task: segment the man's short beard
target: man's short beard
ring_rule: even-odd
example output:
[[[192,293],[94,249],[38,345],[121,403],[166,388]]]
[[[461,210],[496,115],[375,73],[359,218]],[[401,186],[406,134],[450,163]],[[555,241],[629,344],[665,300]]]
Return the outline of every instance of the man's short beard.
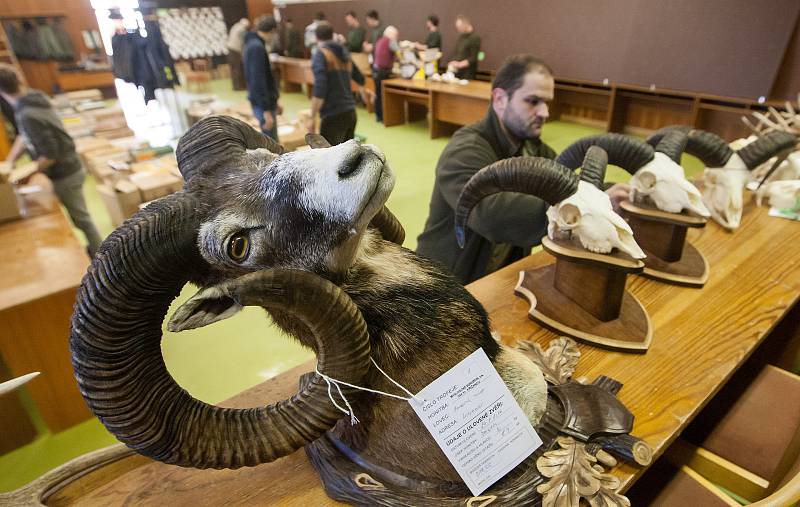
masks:
[[[533,133],[520,119],[520,118],[510,113],[510,109],[505,109],[503,116],[502,121],[508,131],[519,140],[530,140],[537,139],[541,136],[537,133]]]

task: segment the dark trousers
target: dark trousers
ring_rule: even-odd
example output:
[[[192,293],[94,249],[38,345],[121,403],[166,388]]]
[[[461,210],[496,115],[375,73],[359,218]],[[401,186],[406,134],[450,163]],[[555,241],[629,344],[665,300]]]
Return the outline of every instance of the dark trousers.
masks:
[[[390,77],[391,71],[387,69],[381,69],[373,66],[373,78],[375,85],[375,92],[376,96],[375,101],[375,111],[377,122],[383,122],[382,97],[382,81]]]
[[[357,121],[357,116],[355,110],[351,110],[345,112],[325,117],[321,119],[320,126],[320,134],[332,145],[340,144],[354,138],[355,128]]]
[[[235,90],[247,90],[246,82],[244,77],[242,55],[240,52],[229,49],[228,60],[233,88]]]

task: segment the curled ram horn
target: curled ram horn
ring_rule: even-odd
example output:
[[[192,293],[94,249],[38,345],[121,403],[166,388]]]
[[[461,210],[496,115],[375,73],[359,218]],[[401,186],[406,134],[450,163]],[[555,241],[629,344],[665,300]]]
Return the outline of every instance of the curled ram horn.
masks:
[[[581,170],[581,179],[576,193],[548,209],[547,214],[549,220],[548,235],[551,239],[557,238],[559,232],[566,231],[577,237],[584,248],[595,253],[609,253],[615,248],[638,260],[646,256],[635,240],[629,224],[613,210],[609,196],[601,190],[607,161],[606,151],[597,146],[590,146],[587,151]]]

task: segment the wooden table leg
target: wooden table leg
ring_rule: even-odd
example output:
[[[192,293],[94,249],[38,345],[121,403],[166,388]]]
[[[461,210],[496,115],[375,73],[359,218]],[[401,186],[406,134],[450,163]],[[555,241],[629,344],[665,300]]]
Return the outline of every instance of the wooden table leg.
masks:
[[[37,433],[20,399],[17,391],[0,396],[0,441],[0,454],[6,453],[30,442],[36,437]],[[13,378],[5,364],[0,361],[0,383]]]
[[[26,387],[47,425],[55,433],[90,418],[91,414],[80,393],[73,375],[69,345],[70,322],[77,289],[72,288],[0,311],[0,353],[14,377],[40,370],[41,375]]]
[[[385,86],[382,86],[383,114],[383,119],[384,125],[388,127],[405,123],[405,114],[404,107],[405,99],[401,95],[392,93],[392,88]]]

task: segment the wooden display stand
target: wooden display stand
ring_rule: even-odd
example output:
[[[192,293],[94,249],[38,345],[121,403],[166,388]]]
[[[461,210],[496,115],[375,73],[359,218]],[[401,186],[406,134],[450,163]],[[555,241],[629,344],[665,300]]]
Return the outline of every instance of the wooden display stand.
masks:
[[[532,319],[554,331],[592,344],[614,349],[643,352],[648,349],[652,336],[652,327],[648,314],[638,300],[625,289],[628,273],[640,273],[644,268],[644,263],[622,253],[596,254],[583,249],[576,239],[552,239],[546,237],[541,241],[544,250],[555,257],[557,262],[531,271],[522,271],[515,292],[531,302],[529,314]]]
[[[647,255],[644,261],[645,266],[643,274],[651,278],[669,283],[694,287],[701,287],[707,282],[709,270],[708,263],[704,255],[686,240],[687,228],[704,228],[707,220],[702,217],[685,214],[669,213],[646,207],[626,201],[621,204],[624,215],[628,220],[637,242]]]

